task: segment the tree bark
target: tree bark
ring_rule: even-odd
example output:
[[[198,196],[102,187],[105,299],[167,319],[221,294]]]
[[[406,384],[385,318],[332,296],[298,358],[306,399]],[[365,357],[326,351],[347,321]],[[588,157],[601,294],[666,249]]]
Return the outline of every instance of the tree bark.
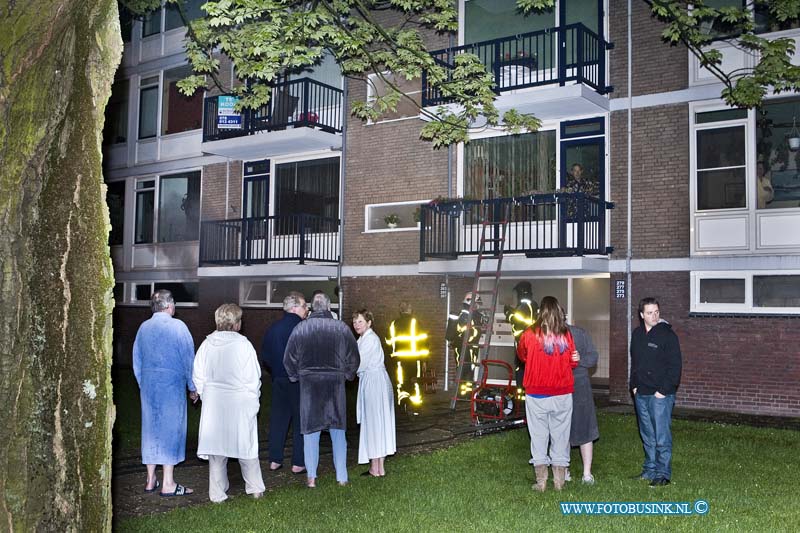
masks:
[[[0,0],[0,237],[0,531],[99,531],[111,529],[111,429],[114,418],[110,377],[111,351],[111,320],[113,275],[107,244],[108,218],[101,168],[101,138],[103,113],[122,48],[116,1],[42,0]]]

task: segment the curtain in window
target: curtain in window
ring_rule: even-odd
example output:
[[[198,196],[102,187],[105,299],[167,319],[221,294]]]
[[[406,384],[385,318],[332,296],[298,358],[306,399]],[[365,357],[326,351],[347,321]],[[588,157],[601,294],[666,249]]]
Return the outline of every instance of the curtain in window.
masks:
[[[339,212],[339,157],[330,158],[276,165],[276,200],[275,213],[280,217],[291,215],[308,214],[323,217],[338,218]]]
[[[470,141],[465,147],[464,180],[464,192],[466,197],[477,199],[507,198],[537,192],[547,192],[555,190],[556,135],[554,130],[533,133],[498,137]]]

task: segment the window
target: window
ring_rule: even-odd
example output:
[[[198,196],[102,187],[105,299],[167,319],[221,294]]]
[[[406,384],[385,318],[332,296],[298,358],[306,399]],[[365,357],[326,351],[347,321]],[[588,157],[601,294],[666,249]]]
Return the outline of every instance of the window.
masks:
[[[118,8],[120,19],[121,35],[124,43],[131,43],[134,15],[120,2],[118,2]]]
[[[135,234],[134,242],[137,244],[152,243],[154,235],[153,231],[154,223],[155,193],[155,180],[145,180],[136,182]]]
[[[745,304],[745,279],[717,279],[710,278],[699,280],[699,291],[700,289],[699,301],[702,303]]]
[[[143,38],[160,33],[161,27],[162,9],[160,8],[144,15],[142,26],[142,36]]]
[[[400,230],[418,229],[420,211],[420,206],[428,201],[401,202],[365,205],[365,231]]]
[[[325,292],[331,300],[332,307],[337,308],[339,302],[336,281],[324,279],[320,280],[243,280],[240,285],[241,305],[255,307],[278,307],[282,306],[283,299],[292,291],[300,292],[304,295],[308,304],[310,305],[313,293],[318,290]]]
[[[246,218],[266,218],[269,214],[270,160],[263,160],[244,163],[243,175],[244,173],[243,215]]]
[[[157,179],[138,180],[136,184],[136,200],[134,240],[135,244],[154,243],[155,229],[157,227],[157,242],[180,242],[197,240],[199,236],[199,223],[201,176],[199,171],[164,176]],[[158,210],[155,209],[155,201],[158,189]]]
[[[185,0],[182,2],[183,18],[177,5],[171,3],[166,5],[165,22],[165,31],[185,26],[183,16],[187,23],[204,16],[205,12],[200,8],[208,0]]]
[[[696,194],[697,210],[709,210],[739,208],[746,208],[746,183],[747,179],[745,130],[746,126],[743,124],[696,130]]]
[[[296,222],[296,215],[304,214],[311,216],[305,218],[305,223],[312,226],[305,231],[318,231],[322,228],[331,227],[322,218],[339,219],[339,175],[340,161],[338,157],[320,159],[275,165],[275,214],[280,220],[276,221],[276,234],[282,235],[298,233]]]
[[[792,271],[787,272],[771,271],[729,271],[727,272],[695,272],[691,273],[692,283],[692,310],[701,312],[740,313],[756,314],[760,313],[785,314],[800,314],[800,272]]]
[[[464,3],[464,43],[468,44],[555,27],[557,24],[554,10],[541,11],[533,11],[527,16],[523,16],[518,10],[516,0],[471,0]]]
[[[125,181],[121,182],[115,182],[107,184],[107,193],[106,198],[109,211],[111,227],[109,233],[109,245],[123,245],[124,225]]]
[[[800,308],[800,275],[759,275],[753,277],[753,303],[754,307],[765,308]]]
[[[143,20],[142,31],[142,37],[146,37],[158,34],[162,31],[162,17],[164,25],[164,31],[167,31],[185,26],[184,21],[189,22],[198,18],[205,16],[205,12],[200,8],[208,0],[182,0],[180,9],[175,3],[169,3],[165,6],[146,14]],[[183,11],[183,18],[180,11],[181,7]]]
[[[159,76],[155,75],[147,78],[143,78],[140,83],[139,120],[139,139],[143,139],[155,137],[158,131],[157,123],[158,119],[158,92]]]
[[[132,303],[148,304],[149,306],[152,294],[156,291],[164,289],[170,290],[175,301],[176,306],[196,306],[199,301],[199,282],[175,281],[169,281],[167,282],[156,282],[136,283],[134,286]]]
[[[379,76],[375,74],[368,75],[367,86],[368,101],[373,101],[376,97],[386,95],[391,89],[393,84],[404,96],[401,96],[394,111],[387,110],[381,116],[379,120],[391,120],[410,117],[418,117],[421,104],[421,81],[417,78],[408,80],[401,76],[395,76],[391,73],[386,72]]]
[[[470,140],[464,147],[464,194],[465,198],[480,199],[504,198],[539,192],[547,192],[554,191],[556,187],[556,132],[552,130],[523,134]]]
[[[179,81],[192,74],[191,66],[186,66],[164,71],[163,80],[161,134],[163,135],[198,129],[202,128],[203,102],[203,90],[198,90],[192,95],[187,97],[180,93],[177,85]]]
[[[770,101],[757,110],[755,117],[756,131],[756,151],[755,196],[758,209],[767,209],[796,207],[800,206],[800,162],[797,149],[792,148],[791,143],[795,142],[800,143],[800,134],[797,129],[797,118],[800,114],[800,99],[793,98]]]
[[[113,85],[111,94],[105,112],[105,122],[103,136],[104,144],[110,144],[125,143],[127,140],[128,116],[129,80],[119,80]]]
[[[125,302],[125,283],[115,283],[113,290],[113,296],[116,306]]]
[[[176,242],[197,240],[199,236],[200,190],[200,171],[160,177],[160,183],[158,219],[158,242]]]

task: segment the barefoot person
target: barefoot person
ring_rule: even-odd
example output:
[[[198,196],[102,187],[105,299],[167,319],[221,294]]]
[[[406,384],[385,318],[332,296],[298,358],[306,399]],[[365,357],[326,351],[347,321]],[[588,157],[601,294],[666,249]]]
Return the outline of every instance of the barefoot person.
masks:
[[[384,354],[380,340],[372,329],[373,317],[370,311],[363,309],[353,314],[353,326],[359,336],[358,347],[361,361],[357,372],[359,379],[357,403],[357,421],[360,425],[359,449],[358,464],[370,463],[370,469],[361,475],[367,476],[380,477],[385,475],[384,462],[386,456],[394,454],[396,450],[395,419],[392,384],[384,365]]]
[[[194,492],[175,481],[173,476],[174,466],[185,459],[187,420],[186,390],[193,402],[198,398],[192,379],[192,368],[194,356],[194,343],[187,326],[174,317],[175,305],[171,292],[167,290],[158,290],[151,296],[152,317],[141,324],[134,341],[133,352],[133,370],[140,388],[142,425],[141,436],[141,446],[142,462],[147,466],[147,480],[144,491],[151,494],[160,488],[160,496],[182,496]],[[156,465],[162,465],[162,483],[157,482]]]

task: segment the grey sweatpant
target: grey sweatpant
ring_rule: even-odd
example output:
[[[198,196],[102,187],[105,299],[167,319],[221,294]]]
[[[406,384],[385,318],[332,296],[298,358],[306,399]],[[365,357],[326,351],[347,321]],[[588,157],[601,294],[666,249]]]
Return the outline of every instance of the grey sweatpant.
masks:
[[[528,430],[531,440],[531,453],[534,466],[541,465],[569,466],[570,454],[570,445],[569,441],[572,410],[572,394],[566,394],[542,398],[536,398],[526,395],[526,413]],[[550,446],[548,455],[548,438]]]

